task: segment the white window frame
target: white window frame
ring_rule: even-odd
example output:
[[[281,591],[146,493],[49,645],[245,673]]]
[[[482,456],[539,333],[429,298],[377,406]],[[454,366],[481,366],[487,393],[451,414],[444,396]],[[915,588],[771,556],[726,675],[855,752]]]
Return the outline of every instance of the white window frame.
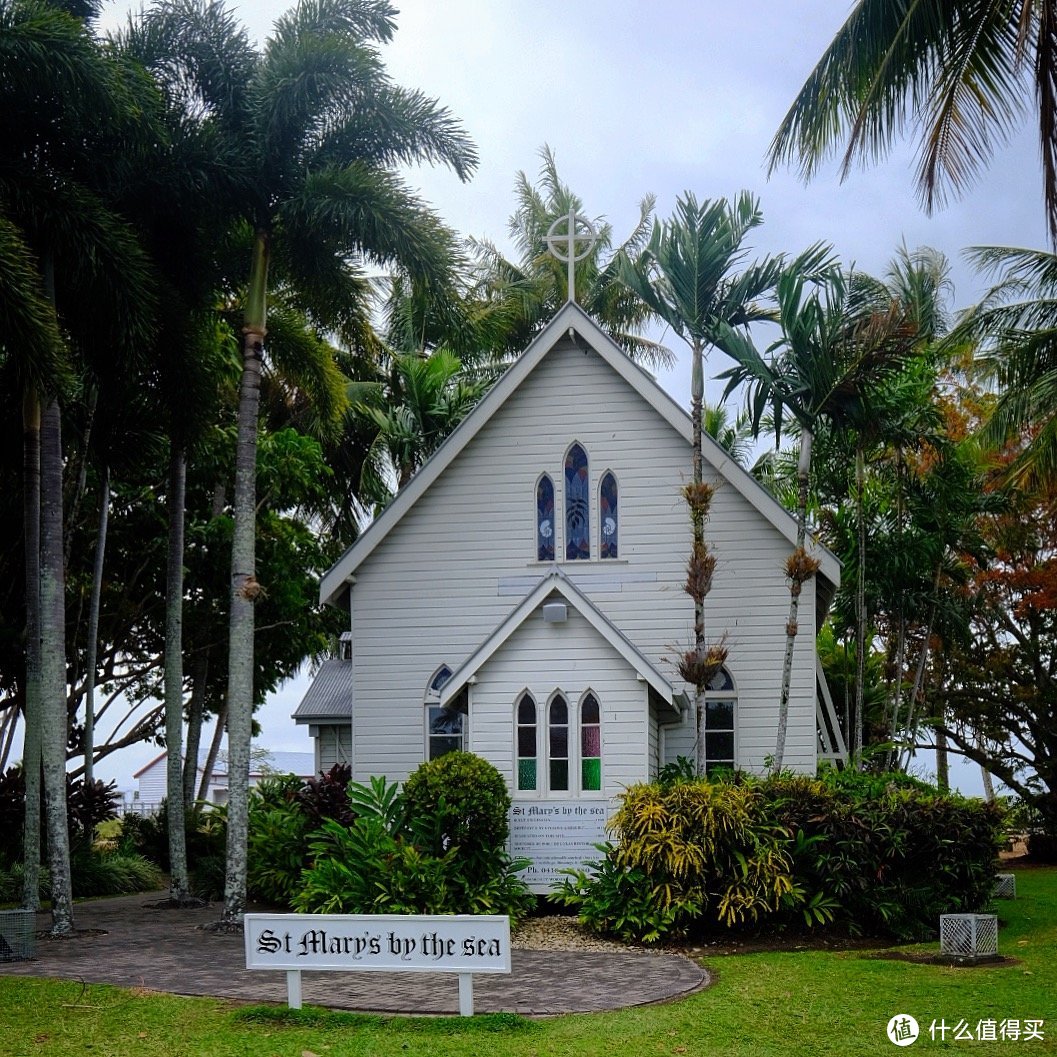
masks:
[[[727,758],[717,761],[710,760],[707,751],[708,733],[729,733],[733,734],[733,760],[729,761],[731,770],[737,770],[739,757],[739,696],[737,684],[728,668],[724,666],[717,675],[725,674],[730,683],[730,688],[717,690],[706,688],[704,701],[705,709],[703,740],[700,749],[705,762],[701,772],[707,776],[710,764],[716,762],[721,766],[728,762]],[[731,728],[710,729],[708,723],[708,703],[719,701],[733,701]]]
[[[515,695],[512,710],[513,749],[512,792],[514,799],[577,799],[603,796],[605,784],[605,761],[601,696],[589,686],[577,698],[560,687],[553,688],[541,706],[539,695],[525,687]],[[536,707],[536,789],[518,789],[518,730],[518,711],[521,703],[527,695]],[[583,790],[582,771],[582,752],[583,704],[588,696],[593,697],[599,707],[600,786],[598,790]],[[551,767],[550,736],[552,727],[550,717],[551,705],[559,695],[565,703],[569,720],[567,727],[567,739],[568,789],[555,789],[551,788]]]
[[[447,668],[449,678],[452,673],[451,666],[442,663],[435,669],[428,682],[424,698],[424,734],[423,759],[427,762],[435,758],[431,754],[433,738],[446,737],[459,737],[461,744],[459,750],[448,751],[467,751],[469,744],[469,710],[468,691],[464,691],[466,695],[466,708],[464,712],[458,709],[440,709],[440,690],[446,680],[435,686],[439,675]],[[456,712],[462,716],[462,729],[459,735],[443,734],[435,734],[430,730],[433,718],[431,714],[433,710]],[[456,700],[462,700],[462,694]]]

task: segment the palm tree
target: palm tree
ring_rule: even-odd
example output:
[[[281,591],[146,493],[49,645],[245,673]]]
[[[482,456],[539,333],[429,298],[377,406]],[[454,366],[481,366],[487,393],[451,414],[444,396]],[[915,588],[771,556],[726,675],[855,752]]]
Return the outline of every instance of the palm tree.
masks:
[[[780,274],[780,261],[766,259],[734,274],[748,252],[743,244],[749,232],[763,222],[758,200],[743,191],[732,204],[724,199],[698,201],[690,191],[677,200],[675,213],[669,220],[654,226],[650,240],[636,260],[626,253],[619,256],[616,268],[621,279],[644,304],[690,345],[692,356],[691,415],[693,438],[692,484],[686,492],[693,529],[693,543],[686,589],[693,599],[695,611],[693,656],[684,657],[684,674],[693,674],[697,731],[697,759],[699,770],[704,768],[704,690],[725,655],[721,643],[714,644],[711,651],[705,639],[704,598],[710,585],[714,558],[708,554],[703,532],[712,491],[704,481],[702,438],[704,427],[704,351],[728,335],[740,335],[750,323],[771,318],[771,312],[757,300],[769,292]]]
[[[788,614],[773,770],[780,771],[784,758],[794,645],[798,632],[797,615],[803,585],[811,579],[819,564],[806,552],[806,528],[813,441],[821,420],[837,426],[867,418],[872,389],[897,369],[906,357],[915,332],[896,305],[881,313],[859,303],[847,277],[838,265],[830,264],[824,271],[809,278],[799,261],[785,268],[776,287],[777,317],[782,334],[762,356],[748,337],[728,329],[722,348],[738,362],[721,376],[728,379],[727,394],[744,382],[755,431],[759,430],[765,408],[771,408],[778,443],[787,413],[799,428],[799,453],[797,465],[796,546],[785,567],[790,583],[790,609]]]
[[[567,300],[567,264],[552,255],[545,240],[552,223],[573,213],[582,213],[583,201],[560,177],[553,152],[545,145],[540,152],[542,162],[538,182],[534,185],[523,170],[517,173],[515,189],[517,204],[508,226],[519,256],[515,262],[508,259],[487,239],[470,241],[478,257],[479,277],[473,294],[483,300],[485,337],[495,355],[506,358],[518,355]],[[636,259],[649,237],[655,198],[650,194],[641,201],[639,221],[621,244],[614,249],[612,226],[599,217],[594,222],[598,238],[585,257],[575,264],[576,300],[632,358],[655,368],[672,364],[670,350],[640,334],[651,313],[641,298],[620,278],[620,261],[624,258]]]
[[[991,446],[1000,446],[1013,436],[1018,439],[1019,452],[1004,473],[1012,485],[1034,489],[1048,486],[1057,480],[1057,255],[1043,251],[996,247],[979,247],[970,252],[977,266],[998,279],[979,305],[968,312],[951,334],[951,343],[971,342],[979,347],[978,361],[985,373],[1000,384],[999,397],[984,435]]]
[[[144,31],[156,57],[149,67],[175,88],[182,84],[216,131],[221,149],[233,167],[231,207],[252,234],[251,264],[243,294],[243,366],[239,399],[232,558],[228,707],[229,769],[228,859],[224,919],[239,922],[245,905],[247,793],[253,690],[253,602],[262,589],[255,576],[254,538],[256,439],[260,382],[267,332],[271,265],[297,289],[319,324],[337,328],[355,316],[363,298],[362,264],[399,265],[414,276],[442,284],[448,282],[449,233],[393,173],[398,163],[440,161],[465,179],[477,162],[471,145],[449,114],[423,95],[398,88],[387,77],[376,46],[392,37],[394,9],[382,0],[304,0],[276,22],[272,36],[258,53],[222,5],[201,0],[168,0],[147,11]]]
[[[25,324],[37,315],[42,321],[38,337],[15,349],[4,334],[4,353],[19,362],[27,440],[25,502],[28,636],[26,772],[27,779],[26,904],[36,905],[39,818],[36,814],[37,733],[44,780],[52,885],[53,931],[61,935],[73,929],[65,793],[67,727],[62,470],[60,403],[69,375],[58,369],[66,358],[95,366],[119,360],[145,341],[149,302],[145,262],[132,233],[107,202],[114,171],[99,159],[116,156],[115,143],[136,144],[140,119],[151,129],[141,106],[148,92],[98,47],[79,18],[40,3],[0,1],[0,52],[6,74],[0,131],[6,147],[0,165],[0,213],[12,252],[4,262],[4,294],[20,276],[29,277],[26,307],[4,315],[15,323],[14,335],[26,340]],[[45,346],[52,350],[38,361],[33,354]],[[61,320],[64,342],[54,341]],[[40,435],[39,456],[31,449]],[[39,566],[35,545],[39,523]]]
[[[884,155],[911,122],[919,136],[918,188],[928,210],[943,204],[948,188],[959,194],[1021,119],[1029,92],[1034,94],[1042,159],[1047,220],[1052,240],[1057,240],[1057,11],[1049,0],[893,3],[889,0],[859,0],[809,76],[774,137],[769,152],[771,167],[796,161],[807,179],[844,143],[841,172],[843,178],[857,159],[868,160]]]

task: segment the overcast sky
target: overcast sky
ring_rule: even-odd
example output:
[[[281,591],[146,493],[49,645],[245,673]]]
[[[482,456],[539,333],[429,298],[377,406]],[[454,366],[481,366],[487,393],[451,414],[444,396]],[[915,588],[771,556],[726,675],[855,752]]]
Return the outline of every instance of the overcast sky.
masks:
[[[1046,247],[1038,150],[1029,126],[1004,147],[970,193],[929,218],[921,211],[914,188],[914,146],[897,147],[890,158],[839,183],[834,162],[806,187],[791,170],[767,177],[765,155],[769,142],[802,82],[849,12],[845,0],[744,0],[722,3],[711,0],[399,0],[398,31],[383,53],[394,81],[432,94],[463,123],[481,155],[479,170],[466,185],[445,170],[415,169],[406,178],[455,230],[508,246],[507,228],[517,171],[537,175],[541,145],[553,148],[561,177],[584,199],[585,212],[611,221],[618,241],[636,222],[640,198],[653,192],[660,217],[670,214],[678,195],[689,189],[700,198],[730,197],[744,188],[760,196],[765,222],[751,240],[758,252],[798,251],[817,240],[830,241],[843,260],[880,275],[900,244],[938,248],[952,260],[956,306],[966,307],[987,287],[961,260],[962,250],[976,244]],[[262,744],[275,749],[308,749],[307,732],[286,720],[307,684],[302,678],[271,700],[261,714]],[[240,11],[252,36],[262,42],[287,2],[256,0],[233,6]],[[669,335],[681,363],[660,381],[681,403],[687,400],[689,367],[684,349]],[[99,769],[129,787],[131,772],[153,755],[149,748]],[[106,7],[101,29],[117,27],[134,5],[118,2]]]

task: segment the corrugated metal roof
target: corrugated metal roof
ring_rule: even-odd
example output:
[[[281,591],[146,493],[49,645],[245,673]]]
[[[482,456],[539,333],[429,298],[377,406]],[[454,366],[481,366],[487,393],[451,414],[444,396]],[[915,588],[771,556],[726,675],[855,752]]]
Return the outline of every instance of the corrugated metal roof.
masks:
[[[337,719],[351,721],[352,707],[352,662],[330,658],[321,665],[304,697],[292,716],[297,723],[307,723],[324,719]]]

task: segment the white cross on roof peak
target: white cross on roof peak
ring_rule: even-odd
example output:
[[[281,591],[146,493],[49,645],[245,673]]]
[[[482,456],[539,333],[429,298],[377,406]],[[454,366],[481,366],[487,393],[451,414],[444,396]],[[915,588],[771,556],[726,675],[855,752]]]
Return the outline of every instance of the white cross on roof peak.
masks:
[[[583,215],[570,208],[567,214],[559,217],[550,225],[545,240],[549,251],[557,260],[567,262],[568,301],[575,302],[575,263],[588,256],[598,240],[597,232],[591,222]]]

